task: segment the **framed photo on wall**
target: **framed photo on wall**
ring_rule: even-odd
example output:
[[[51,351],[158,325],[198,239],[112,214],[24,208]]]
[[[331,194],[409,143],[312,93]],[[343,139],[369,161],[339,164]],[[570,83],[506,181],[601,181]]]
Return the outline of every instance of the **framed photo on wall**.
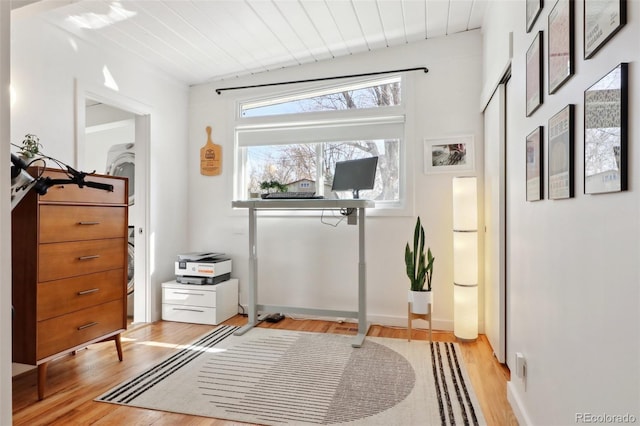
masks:
[[[574,105],[570,104],[550,118],[548,124],[548,198],[556,200],[574,197]]]
[[[626,24],[626,0],[584,0],[584,58],[589,59]]]
[[[547,61],[548,67],[548,89],[550,95],[556,92],[574,73],[574,0],[558,0],[548,16],[548,57]]]
[[[539,126],[526,137],[526,201],[537,201],[543,199],[543,145],[542,141],[543,133],[543,126]]]
[[[585,194],[593,194],[623,191],[627,189],[627,149],[628,127],[628,63],[622,63],[585,91],[584,96],[584,190]]]
[[[424,173],[429,174],[447,172],[474,171],[474,139],[473,135],[464,135],[438,139],[424,139]]]
[[[542,103],[543,97],[543,67],[542,63],[543,39],[543,32],[539,31],[533,41],[526,53],[526,117],[530,116]]]
[[[540,14],[543,7],[543,0],[526,0],[526,33],[530,32],[534,25],[536,20]]]

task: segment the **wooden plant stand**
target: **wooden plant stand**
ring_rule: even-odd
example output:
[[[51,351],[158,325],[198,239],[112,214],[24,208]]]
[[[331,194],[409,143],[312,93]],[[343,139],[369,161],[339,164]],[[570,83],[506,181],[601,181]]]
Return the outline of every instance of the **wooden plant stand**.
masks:
[[[429,309],[429,313],[425,314],[416,314],[412,312],[412,303],[408,301],[408,341],[411,341],[412,329],[412,321],[415,319],[422,319],[429,322],[429,342],[432,342],[432,326],[431,313],[432,311],[431,304],[428,304]]]

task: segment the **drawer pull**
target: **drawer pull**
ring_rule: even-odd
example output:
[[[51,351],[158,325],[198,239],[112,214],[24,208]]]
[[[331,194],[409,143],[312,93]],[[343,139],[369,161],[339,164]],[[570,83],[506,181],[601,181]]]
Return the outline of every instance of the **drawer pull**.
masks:
[[[94,221],[80,221],[79,223],[78,221],[78,225],[97,225],[101,223],[102,222]]]
[[[91,289],[80,291],[77,292],[77,295],[85,295],[97,292],[100,290],[98,288],[94,288],[92,289]]]
[[[100,255],[90,255],[86,256],[81,256],[77,259],[81,261],[95,259],[100,257]]]
[[[201,293],[185,292],[175,291],[174,294],[188,295],[201,296],[205,296],[205,294]]]
[[[199,313],[205,312],[205,311],[197,309],[179,308],[173,308],[173,310],[182,311],[201,312]]]
[[[98,322],[93,322],[77,327],[78,332],[79,331],[89,328],[93,326],[98,325]]]

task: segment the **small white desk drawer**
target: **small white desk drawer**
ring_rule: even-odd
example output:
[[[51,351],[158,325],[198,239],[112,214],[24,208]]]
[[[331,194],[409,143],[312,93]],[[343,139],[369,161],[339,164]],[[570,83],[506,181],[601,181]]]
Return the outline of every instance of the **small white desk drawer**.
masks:
[[[199,285],[181,284],[174,281],[162,283],[162,320],[216,325],[236,315],[238,311],[238,279],[231,279],[215,285]]]
[[[200,290],[189,289],[163,288],[163,303],[182,305],[197,306],[215,308],[216,304],[216,292],[204,288]]]
[[[217,325],[216,318],[216,308],[193,306],[166,304],[166,303],[162,305],[162,316],[163,320],[182,322],[204,324],[213,325]]]

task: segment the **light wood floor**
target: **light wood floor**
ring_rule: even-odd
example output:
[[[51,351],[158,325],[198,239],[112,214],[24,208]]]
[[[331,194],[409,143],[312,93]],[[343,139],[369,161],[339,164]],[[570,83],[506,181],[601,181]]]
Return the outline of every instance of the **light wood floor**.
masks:
[[[44,400],[37,401],[35,370],[13,378],[13,425],[217,425],[239,425],[243,423],[120,406],[92,401],[95,397],[169,355],[177,345],[186,344],[210,330],[210,326],[160,321],[156,323],[133,326],[123,335],[124,360],[119,363],[113,341],[92,345],[74,355],[65,356],[51,362],[48,368],[48,377]],[[460,344],[466,367],[488,425],[518,425],[506,397],[506,383],[509,378],[509,371],[495,360],[485,336],[481,335],[477,342]],[[325,333],[356,334],[357,324],[312,320],[296,320],[287,318],[276,324],[265,323],[260,326]],[[407,339],[407,329],[372,326],[369,332],[370,336]],[[433,341],[456,341],[451,332],[433,332]],[[230,325],[244,325],[246,318],[237,316],[224,323]],[[421,340],[426,338],[426,331],[414,329],[412,339]]]

